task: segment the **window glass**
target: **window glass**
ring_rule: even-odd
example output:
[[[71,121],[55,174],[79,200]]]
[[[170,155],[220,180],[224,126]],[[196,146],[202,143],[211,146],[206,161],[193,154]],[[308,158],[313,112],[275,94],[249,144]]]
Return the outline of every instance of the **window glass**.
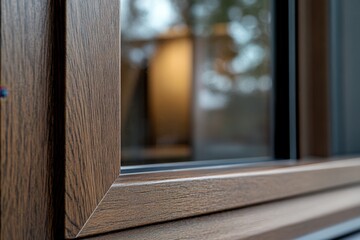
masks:
[[[272,83],[270,67],[271,62],[270,9],[270,0],[121,0],[121,63],[122,165],[133,165],[221,159],[237,159],[270,156],[271,148],[270,110]]]
[[[332,124],[333,154],[360,154],[360,111],[359,107],[360,97],[360,80],[359,82],[360,70],[359,66],[360,58],[360,50],[359,46],[360,40],[360,28],[357,26],[360,21],[360,16],[359,12],[360,6],[360,1],[356,0],[332,0],[331,3],[331,49],[331,62],[332,90],[331,94],[332,100]]]

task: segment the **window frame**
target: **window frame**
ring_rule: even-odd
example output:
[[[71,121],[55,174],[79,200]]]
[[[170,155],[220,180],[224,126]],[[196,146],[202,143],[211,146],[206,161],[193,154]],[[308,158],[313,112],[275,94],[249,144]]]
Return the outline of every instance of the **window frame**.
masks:
[[[302,163],[287,164],[288,166],[275,165],[271,167],[251,168],[236,167],[221,169],[198,169],[186,171],[153,173],[149,173],[119,176],[112,185],[80,231],[77,236],[82,237],[131,228],[218,212],[252,205],[333,188],[360,182],[360,159],[350,159],[350,160]]]
[[[248,207],[201,216],[184,219],[124,230],[110,234],[101,235],[90,238],[92,240],[143,239],[153,240],[158,239],[269,239],[296,239],[310,233],[315,232],[355,218],[359,220],[360,210],[360,202],[358,201],[360,194],[360,190],[359,185],[344,188],[286,199]]]
[[[255,204],[360,182],[360,159],[336,161],[329,160],[276,162],[270,165],[247,168],[231,165],[209,169],[198,169],[119,176],[120,162],[120,73],[120,31],[119,0],[72,0],[65,3],[65,44],[66,48],[65,67],[65,202],[65,238],[83,237],[123,229],[237,208]],[[292,74],[280,79],[290,79],[286,85],[282,82],[275,83],[276,96],[287,99],[275,110],[275,119],[281,119],[289,124],[280,124],[275,127],[275,131],[281,130],[284,134],[274,140],[275,148],[274,157],[282,159],[294,159],[298,158],[296,134],[298,130],[296,120],[296,60],[295,56],[296,48],[295,42],[287,51],[280,45],[276,45],[277,57],[281,56],[285,64],[290,67],[284,70],[283,65],[275,65],[275,74],[284,74],[289,70]],[[296,0],[289,0],[289,14],[294,14]],[[288,32],[295,41],[296,30],[290,27]],[[284,152],[284,143],[289,145]],[[285,99],[275,99],[277,103]],[[296,24],[295,18],[290,24]],[[283,18],[278,24],[284,24]],[[292,103],[286,104],[290,98]]]

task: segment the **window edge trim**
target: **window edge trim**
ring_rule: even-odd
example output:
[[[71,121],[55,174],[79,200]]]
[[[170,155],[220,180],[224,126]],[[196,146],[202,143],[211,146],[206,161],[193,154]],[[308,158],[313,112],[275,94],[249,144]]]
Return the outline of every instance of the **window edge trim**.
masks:
[[[211,173],[204,170],[179,172],[173,173],[173,177],[165,178],[155,173],[147,174],[147,180],[144,175],[133,180],[126,180],[127,176],[121,176],[117,178],[76,237],[81,237],[157,223],[239,208],[266,202],[315,192],[348,185],[360,183],[360,158],[354,158],[345,160],[317,162],[312,164],[305,164],[297,163],[291,166],[279,168],[258,169],[251,171],[245,169],[223,170]]]

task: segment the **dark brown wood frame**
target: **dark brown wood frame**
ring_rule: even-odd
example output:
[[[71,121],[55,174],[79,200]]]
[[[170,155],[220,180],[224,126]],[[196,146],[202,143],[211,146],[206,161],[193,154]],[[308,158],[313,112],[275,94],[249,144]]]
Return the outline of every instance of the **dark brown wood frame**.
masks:
[[[359,185],[339,189],[272,202],[224,212],[163,223],[107,234],[92,238],[92,240],[141,239],[153,240],[158,239],[229,239],[295,239],[309,233],[318,231],[320,229],[328,227],[353,218],[357,218],[360,214],[360,188]]]
[[[184,171],[168,174],[145,174],[122,176],[118,177],[112,185],[109,190],[79,232],[77,236],[85,236],[161,222],[237,208],[269,201],[332,188],[360,182],[360,159],[316,163],[305,165],[296,164],[292,166],[271,168],[262,170],[256,169],[248,170],[241,168],[235,168],[224,170],[204,170]]]
[[[54,131],[61,131],[61,124],[63,111],[58,105],[59,89],[64,89],[59,87],[59,82],[63,83],[63,67],[59,72],[59,67],[64,55],[64,49],[59,42],[64,43],[62,36],[64,32],[62,28],[64,22],[61,16],[61,1],[41,0],[0,0],[1,20],[1,48],[0,85],[5,87],[10,91],[6,99],[0,98],[0,149],[1,171],[0,175],[1,209],[0,213],[1,233],[0,239],[51,239],[64,235],[63,210],[63,182],[64,168],[58,166],[64,164],[63,151],[58,151],[58,146],[63,147],[62,138],[56,137]]]
[[[115,178],[119,175],[120,161],[120,51],[119,0],[71,0],[66,3],[66,58],[65,124],[65,191],[65,214],[66,237],[75,237],[108,190]]]
[[[106,232],[231,209],[283,198],[356,183],[360,183],[360,159],[352,159],[337,161],[320,161],[310,164],[297,163],[288,166],[254,169],[232,168],[234,169],[180,171],[172,173],[159,173],[119,176],[120,162],[120,100],[119,77],[120,55],[119,0],[71,0],[66,2],[66,52],[65,151],[66,156],[65,169],[65,237],[70,238],[82,237]]]

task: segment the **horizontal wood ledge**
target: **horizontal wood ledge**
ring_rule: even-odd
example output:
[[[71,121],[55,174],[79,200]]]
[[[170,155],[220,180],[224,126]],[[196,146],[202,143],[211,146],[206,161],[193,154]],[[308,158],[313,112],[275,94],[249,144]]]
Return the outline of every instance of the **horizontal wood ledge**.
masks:
[[[281,168],[239,172],[239,170],[219,170],[211,175],[199,171],[188,174],[173,173],[174,176],[161,179],[158,174],[143,174],[142,178],[130,176],[122,176],[117,179],[77,236],[81,237],[111,231],[118,230],[177,219],[232,209],[283,198],[356,183],[360,183],[360,159],[349,159],[338,161],[331,161],[312,164],[291,166]],[[128,178],[136,180],[130,182]]]
[[[187,219],[175,221],[127,230],[116,233],[90,238],[88,240],[114,240],[121,239],[125,240],[138,239],[148,240],[161,239],[205,239],[209,240],[216,239],[228,240],[237,239],[292,239],[347,220],[360,216],[360,184],[358,186],[335,190],[279,201],[263,204],[246,208]]]

